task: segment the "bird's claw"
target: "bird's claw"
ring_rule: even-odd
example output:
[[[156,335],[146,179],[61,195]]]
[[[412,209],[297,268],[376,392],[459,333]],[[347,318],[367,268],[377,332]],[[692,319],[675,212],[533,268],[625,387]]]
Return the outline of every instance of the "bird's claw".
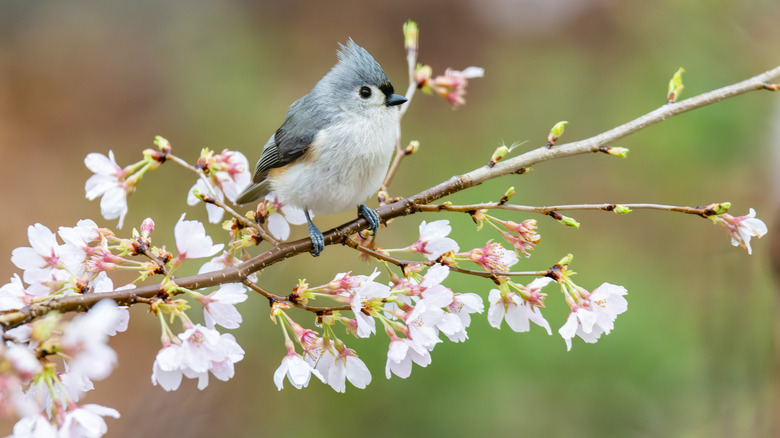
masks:
[[[365,218],[369,225],[370,230],[372,235],[376,233],[380,225],[380,217],[376,211],[368,207],[364,204],[360,204],[358,208],[358,217],[361,217]],[[361,233],[361,237],[365,239],[362,235]]]
[[[312,248],[309,252],[315,257],[319,256],[324,249],[325,241],[323,233],[312,224],[309,224],[309,231],[310,237],[312,241]]]
[[[314,225],[312,221],[307,207],[304,211],[307,220],[308,228],[310,236],[312,243],[312,248],[309,252],[315,257],[319,256],[324,249],[325,241],[323,233]]]

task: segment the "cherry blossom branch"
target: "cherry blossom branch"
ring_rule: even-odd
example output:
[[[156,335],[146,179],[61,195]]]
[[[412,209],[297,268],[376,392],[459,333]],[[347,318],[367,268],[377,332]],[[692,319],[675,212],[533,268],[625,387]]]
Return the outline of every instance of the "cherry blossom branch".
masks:
[[[443,182],[404,199],[378,207],[377,212],[383,222],[417,212],[415,206],[430,203],[449,195],[478,185],[490,179],[505,175],[525,173],[528,167],[553,159],[595,152],[605,152],[606,146],[620,139],[674,116],[730,98],[756,90],[778,90],[778,85],[770,82],[780,75],[780,65],[755,77],[674,103],[665,104],[659,108],[622,125],[587,139],[551,147],[542,146],[513,158],[498,162],[492,167],[484,166],[463,174],[454,176]],[[131,291],[118,291],[63,297],[31,304],[21,309],[0,315],[0,325],[8,329],[30,321],[51,311],[84,311],[103,299],[111,299],[122,305],[135,304],[139,298],[151,298],[164,291],[161,284],[154,284],[139,287]],[[280,243],[240,265],[219,271],[173,279],[178,286],[190,289],[198,289],[233,282],[240,282],[249,275],[284,260],[310,251],[312,244],[309,238]],[[324,241],[326,245],[342,243],[351,235],[368,227],[367,220],[360,218],[343,224],[324,233]]]
[[[202,195],[198,197],[204,202],[213,204],[219,207],[235,218],[242,226],[249,228],[253,228],[257,230],[262,239],[274,245],[278,244],[278,240],[271,236],[263,227],[241,215],[216,196],[216,191],[202,169],[192,165],[186,161],[172,154],[168,154],[166,158],[173,161],[189,170],[193,171],[206,186],[211,194],[207,195]]]
[[[422,261],[406,260],[393,257],[383,252],[372,249],[359,244],[351,239],[346,239],[343,244],[361,252],[376,259],[390,263],[399,267],[404,271],[406,267],[411,265],[426,266],[432,266],[438,262],[436,260]],[[530,276],[541,277],[549,274],[550,270],[538,271],[498,272],[490,272],[465,269],[454,265],[444,265],[454,272],[486,278],[489,278],[497,282],[498,277],[525,276]]]
[[[322,314],[339,310],[351,310],[351,305],[329,306],[310,306],[302,303],[290,296],[284,297],[286,296],[277,295],[267,291],[255,283],[247,279],[245,279],[241,282],[251,289],[259,293],[270,300],[287,303],[298,308],[309,311],[316,314]]]

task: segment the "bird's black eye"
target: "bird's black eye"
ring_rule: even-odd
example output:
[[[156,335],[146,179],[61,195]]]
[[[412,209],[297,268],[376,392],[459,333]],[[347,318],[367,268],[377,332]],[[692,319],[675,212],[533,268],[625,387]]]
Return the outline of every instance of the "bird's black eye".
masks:
[[[360,88],[359,93],[360,96],[365,99],[371,97],[372,93],[371,89],[367,86],[364,86]]]

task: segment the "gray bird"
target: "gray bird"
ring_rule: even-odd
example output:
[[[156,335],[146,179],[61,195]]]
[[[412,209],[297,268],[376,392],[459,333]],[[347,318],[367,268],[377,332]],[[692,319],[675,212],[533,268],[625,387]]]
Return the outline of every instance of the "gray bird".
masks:
[[[358,216],[366,219],[372,232],[376,232],[380,224],[378,213],[362,203],[379,189],[386,174],[399,133],[400,105],[408,100],[395,92],[381,67],[367,51],[349,39],[346,45],[339,44],[338,62],[314,87],[309,93],[292,104],[281,127],[273,134],[265,145],[255,169],[252,182],[238,197],[236,203],[243,204],[260,199],[273,191],[283,203],[301,208],[305,212],[312,244],[311,255],[318,256],[324,248],[324,235],[311,221],[311,215],[329,215],[356,207]]]

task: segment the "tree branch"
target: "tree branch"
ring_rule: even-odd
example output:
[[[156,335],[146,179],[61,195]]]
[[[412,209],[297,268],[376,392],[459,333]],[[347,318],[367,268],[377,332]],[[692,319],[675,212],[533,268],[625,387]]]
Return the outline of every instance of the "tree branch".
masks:
[[[550,148],[543,146],[513,158],[499,162],[493,167],[484,166],[450,179],[414,195],[376,209],[382,221],[415,213],[415,204],[426,204],[500,176],[524,172],[527,167],[553,159],[595,152],[604,146],[674,116],[755,90],[769,90],[774,91],[779,88],[770,81],[780,75],[780,65],[752,78],[678,102],[664,105],[653,111],[615,128],[587,139],[566,144],[560,144]],[[8,329],[30,321],[51,311],[84,311],[102,299],[113,299],[120,305],[132,305],[140,299],[153,297],[162,291],[160,284],[139,287],[131,291],[115,291],[107,293],[94,293],[56,298],[32,304],[21,309],[0,315],[0,325]],[[216,272],[212,272],[175,279],[177,285],[190,289],[197,289],[232,282],[242,282],[247,275],[289,258],[309,251],[312,246],[310,238],[305,238],[297,241],[280,243],[240,265]],[[359,218],[327,231],[324,235],[326,245],[341,243],[349,236],[368,227],[366,220]]]

